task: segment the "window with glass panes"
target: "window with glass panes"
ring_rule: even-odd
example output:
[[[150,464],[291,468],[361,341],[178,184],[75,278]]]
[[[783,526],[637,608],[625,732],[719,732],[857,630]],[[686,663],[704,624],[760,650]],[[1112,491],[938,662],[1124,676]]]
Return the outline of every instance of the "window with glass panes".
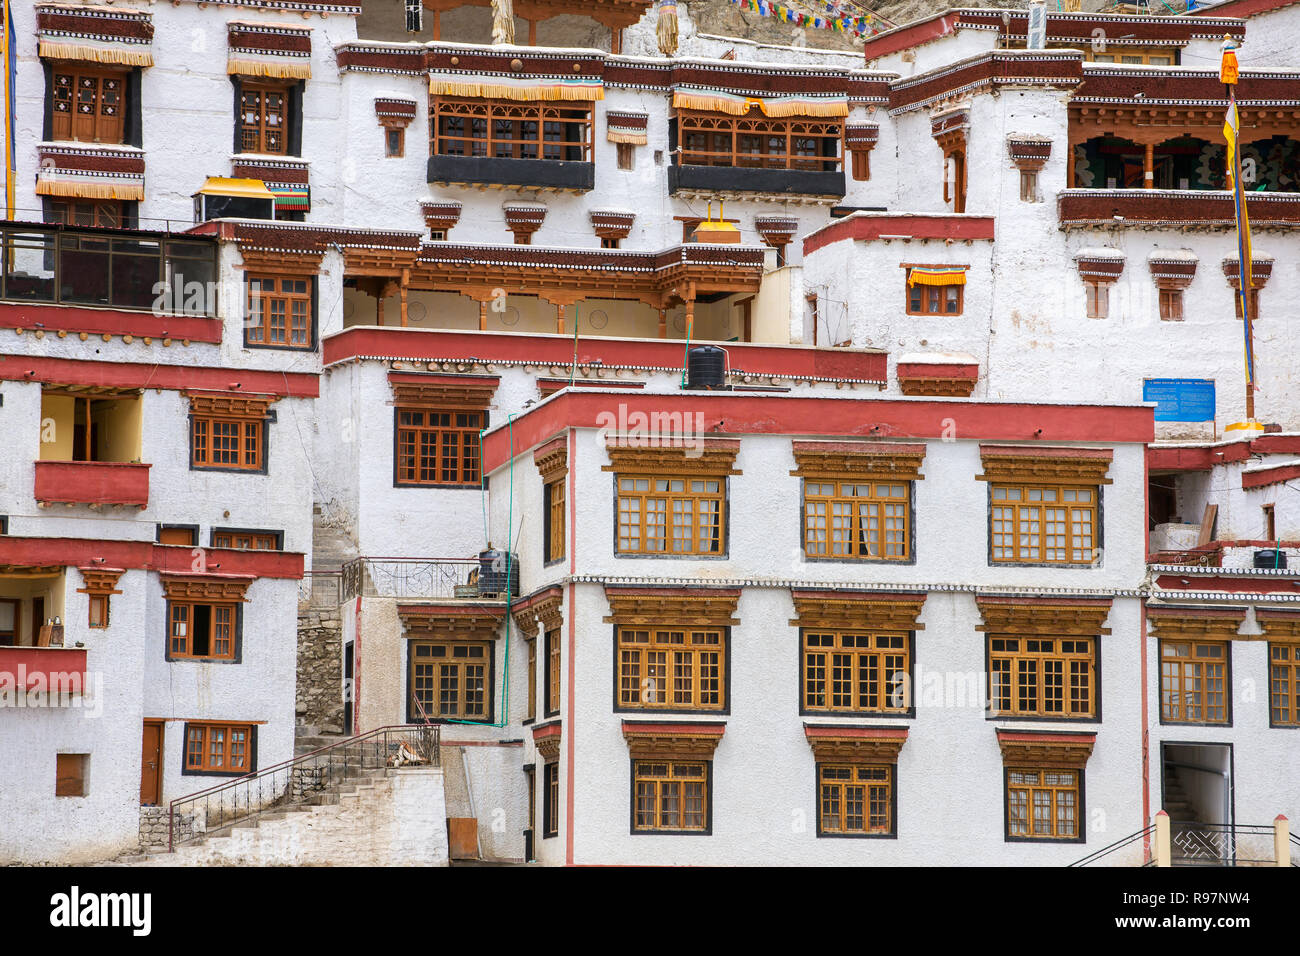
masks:
[[[168,656],[173,659],[180,658],[215,660],[234,660],[236,649],[237,606],[232,604],[193,603],[174,601],[168,604],[169,637],[168,644]]]
[[[905,560],[910,556],[909,511],[909,484],[904,482],[864,481],[836,481],[804,479],[804,546],[807,557],[860,558]]]
[[[1071,840],[1081,837],[1080,808],[1080,770],[1050,769],[1009,768],[1006,772],[1006,788],[1008,837]]]
[[[536,716],[536,695],[537,639],[533,637],[526,640],[528,651],[528,685],[526,715],[525,720],[533,720]]]
[[[464,642],[444,641],[432,642],[414,641],[409,644],[410,713],[412,721],[420,721],[443,718],[490,719],[490,704],[489,671],[491,648],[486,642]]]
[[[628,554],[719,555],[723,552],[726,481],[721,477],[668,477],[619,475],[617,479],[618,491],[618,552]]]
[[[992,489],[992,560],[996,562],[1080,564],[1091,563],[1097,558],[1097,515],[1099,491],[1097,487],[1071,486],[993,484]]]
[[[593,128],[593,104],[579,101],[543,102],[534,103],[472,99],[434,98],[430,102],[431,155],[582,162],[591,162]]]
[[[1300,644],[1269,643],[1270,721],[1275,726],[1300,726]]]
[[[467,410],[398,408],[397,413],[397,484],[422,485],[451,485],[474,484],[480,482],[480,434],[484,421],[484,412]]]
[[[711,113],[679,111],[677,120],[681,152],[680,164],[688,165],[771,168],[834,172],[842,168],[841,148],[844,128],[842,122],[808,118],[771,118],[758,114],[755,107],[755,115],[743,117]]]
[[[552,629],[545,632],[545,647],[547,659],[546,696],[546,713],[549,717],[559,712],[561,695],[561,642],[559,629]]]
[[[212,547],[217,548],[248,550],[279,550],[279,535],[274,532],[213,532]]]
[[[565,483],[563,478],[544,484],[544,491],[547,521],[545,561],[549,563],[563,558],[565,554]]]
[[[620,627],[618,633],[619,679],[619,706],[625,708],[702,710],[721,710],[725,708],[725,635],[723,629],[693,628],[668,629]]]
[[[702,761],[636,760],[633,764],[633,832],[658,832],[705,831],[709,828],[708,764]]]
[[[54,67],[52,75],[52,138],[57,141],[67,140],[108,144],[123,143],[125,103],[126,72],[107,70],[79,64]]]
[[[228,418],[194,415],[192,419],[192,466],[198,468],[207,467],[227,469],[260,470],[263,465],[263,442],[265,423],[263,419],[245,418]]]
[[[1223,724],[1228,722],[1227,667],[1229,648],[1228,642],[1212,642],[1165,640],[1160,642],[1161,668],[1161,720],[1166,722]]]
[[[240,91],[240,149],[245,153],[284,155],[287,151],[288,103],[289,98],[287,87],[280,85],[266,85],[244,84]]]
[[[956,284],[944,285],[925,285],[917,283],[908,287],[907,314],[919,315],[930,314],[958,315],[963,311],[963,285]]]
[[[1040,636],[989,636],[989,665],[990,697],[999,716],[1090,717],[1095,715],[1095,638],[1066,636]]]
[[[818,833],[824,835],[848,835],[891,834],[893,830],[892,795],[892,767],[887,765],[818,764],[819,795],[818,814]]]
[[[805,630],[803,634],[803,710],[808,711],[880,712],[901,712],[910,709],[910,700],[907,684],[909,669],[909,637],[902,633],[863,633]]]
[[[124,226],[124,206],[121,201],[109,200],[104,201],[92,200],[60,200],[50,202],[50,221],[66,225],[117,228]]]
[[[246,343],[252,346],[269,346],[293,348],[310,348],[312,344],[311,328],[312,304],[310,280],[305,278],[250,276],[247,283],[248,295],[245,329]]]
[[[252,750],[253,726],[237,724],[224,725],[208,724],[188,724],[186,736],[185,770],[191,772],[203,772],[243,774],[253,772]]]
[[[559,781],[558,762],[544,764],[544,791],[545,801],[543,811],[543,839],[558,836],[559,813]]]

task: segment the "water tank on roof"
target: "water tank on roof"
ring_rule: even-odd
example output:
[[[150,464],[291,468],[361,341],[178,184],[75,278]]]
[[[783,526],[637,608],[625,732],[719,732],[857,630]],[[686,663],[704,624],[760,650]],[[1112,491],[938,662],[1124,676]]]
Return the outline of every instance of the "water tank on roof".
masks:
[[[703,345],[691,347],[688,352],[687,389],[715,390],[722,389],[725,385],[725,351],[719,347]]]

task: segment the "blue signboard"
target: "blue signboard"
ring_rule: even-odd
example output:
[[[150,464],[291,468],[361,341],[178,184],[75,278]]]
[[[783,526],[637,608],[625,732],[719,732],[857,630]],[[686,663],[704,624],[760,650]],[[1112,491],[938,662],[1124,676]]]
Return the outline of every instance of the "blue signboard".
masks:
[[[1156,402],[1155,422],[1203,422],[1215,419],[1215,382],[1211,380],[1179,379],[1144,379],[1143,402]]]

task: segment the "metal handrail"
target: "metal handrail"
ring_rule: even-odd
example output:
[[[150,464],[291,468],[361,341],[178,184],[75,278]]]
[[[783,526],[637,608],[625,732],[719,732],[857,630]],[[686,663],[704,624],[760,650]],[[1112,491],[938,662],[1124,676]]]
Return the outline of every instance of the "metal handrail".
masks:
[[[1088,865],[1139,840],[1147,837],[1155,831],[1155,825],[1152,824],[1081,859],[1069,864],[1068,867],[1080,867]]]
[[[229,828],[269,812],[305,803],[349,778],[352,770],[376,769],[406,762],[421,762],[434,767],[440,766],[440,726],[427,724],[388,725],[319,748],[310,752],[170,801],[168,851],[173,853],[178,843],[190,842],[216,829]],[[199,813],[202,804],[203,826],[198,832],[193,829],[194,816],[185,821],[191,830],[178,840],[179,815],[186,812]],[[295,774],[309,782],[309,789],[294,793]],[[212,826],[212,802],[216,798],[216,825]],[[257,792],[256,801],[252,798],[254,786]]]

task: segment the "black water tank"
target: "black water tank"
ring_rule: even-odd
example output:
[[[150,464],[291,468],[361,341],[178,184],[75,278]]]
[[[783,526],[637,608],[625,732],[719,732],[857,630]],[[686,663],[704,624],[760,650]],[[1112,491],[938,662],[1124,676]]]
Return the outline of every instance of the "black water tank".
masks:
[[[1254,554],[1254,567],[1258,569],[1275,568],[1287,568],[1287,556],[1285,552],[1279,549],[1267,549],[1263,550],[1256,550]]]
[[[508,589],[511,596],[516,598],[519,594],[519,563],[517,555],[505,553],[495,549],[489,549],[479,553],[479,567],[478,588],[480,594],[504,594]]]
[[[721,390],[725,385],[725,351],[718,346],[692,346],[688,351],[687,389]]]

